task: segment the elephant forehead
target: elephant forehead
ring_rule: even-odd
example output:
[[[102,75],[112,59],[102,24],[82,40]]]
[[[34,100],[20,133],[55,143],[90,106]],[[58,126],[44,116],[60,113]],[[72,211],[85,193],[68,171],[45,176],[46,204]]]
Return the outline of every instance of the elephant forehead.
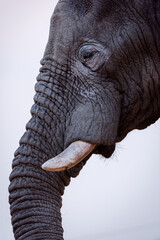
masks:
[[[53,14],[51,20],[51,24],[50,31],[49,40],[47,45],[45,54],[51,54],[56,61],[60,64],[66,64],[69,56],[77,50],[81,44],[87,40],[92,40],[103,43],[105,47],[109,48],[113,38],[119,39],[119,31],[121,31],[129,25],[129,29],[132,29],[132,25],[135,23],[128,16],[132,15],[133,9],[129,0],[126,5],[124,0],[116,1],[112,1],[108,0],[104,1],[90,0],[89,1],[85,0],[63,0],[59,1]],[[139,2],[135,0],[137,6],[137,2]],[[72,58],[74,57],[72,54]],[[132,10],[131,12],[130,7]],[[124,39],[124,33],[123,36]]]
[[[72,50],[76,50],[79,46],[85,39],[93,39],[98,38],[99,35],[102,35],[100,29],[102,25],[97,25],[97,21],[95,17],[96,16],[95,12],[99,13],[98,12],[98,8],[96,8],[96,5],[92,5],[92,1],[87,1],[83,0],[82,2],[78,1],[73,2],[70,0],[60,1],[57,5],[51,19],[49,39],[46,49],[46,54],[52,54],[55,58],[57,60],[63,64],[66,59],[66,55]],[[102,29],[103,31],[104,25]],[[108,28],[109,30],[109,25]]]

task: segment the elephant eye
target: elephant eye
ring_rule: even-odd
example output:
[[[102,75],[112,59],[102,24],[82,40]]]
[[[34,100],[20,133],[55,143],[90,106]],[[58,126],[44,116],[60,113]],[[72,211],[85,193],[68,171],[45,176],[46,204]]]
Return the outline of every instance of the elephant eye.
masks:
[[[81,62],[85,64],[87,61],[92,60],[90,59],[94,56],[95,52],[95,49],[91,46],[82,46],[79,50],[79,58]]]
[[[99,44],[87,44],[83,45],[79,48],[77,56],[80,62],[86,67],[93,71],[98,71],[101,66],[103,65],[105,58],[105,51],[104,47]]]
[[[84,61],[85,61],[93,56],[93,52],[91,50],[85,49],[82,53],[82,57]]]

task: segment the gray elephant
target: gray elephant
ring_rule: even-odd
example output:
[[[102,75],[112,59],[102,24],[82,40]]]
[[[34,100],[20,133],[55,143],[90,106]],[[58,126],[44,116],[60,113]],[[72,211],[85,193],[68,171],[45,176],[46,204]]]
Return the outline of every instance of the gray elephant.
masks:
[[[63,239],[60,210],[62,204],[61,199],[65,186],[69,185],[70,177],[76,177],[86,162],[93,153],[98,153],[107,158],[111,156],[115,148],[115,144],[123,139],[132,129],[143,129],[156,121],[160,115],[160,4],[160,0],[73,0],[59,0],[51,19],[50,34],[35,88],[36,93],[34,97],[35,104],[31,108],[32,117],[26,126],[26,131],[20,141],[20,145],[16,152],[13,162],[13,168],[10,178],[11,183],[9,187],[12,221],[15,239],[20,240],[55,239],[59,240]]]

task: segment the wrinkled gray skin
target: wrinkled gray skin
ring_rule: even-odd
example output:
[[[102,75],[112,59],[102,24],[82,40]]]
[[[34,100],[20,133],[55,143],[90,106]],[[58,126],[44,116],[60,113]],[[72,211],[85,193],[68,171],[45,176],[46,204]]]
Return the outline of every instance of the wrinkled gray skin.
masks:
[[[64,187],[68,185],[71,177],[76,177],[90,155],[80,163],[71,169],[59,172],[48,172],[41,169],[41,165],[47,160],[62,152],[69,144],[76,140],[84,140],[88,142],[98,144],[95,153],[100,153],[106,157],[112,155],[116,143],[122,140],[128,132],[134,129],[142,129],[153,123],[159,118],[160,112],[160,0],[87,0],[65,0],[58,3],[51,19],[50,35],[41,65],[42,64],[35,88],[36,92],[34,99],[35,103],[31,110],[32,116],[26,127],[26,131],[20,141],[20,146],[15,153],[13,164],[13,170],[10,176],[11,183],[9,187],[12,221],[15,236],[17,240],[28,239],[55,239],[59,240],[63,239],[60,210],[61,206],[61,196],[64,191]]]

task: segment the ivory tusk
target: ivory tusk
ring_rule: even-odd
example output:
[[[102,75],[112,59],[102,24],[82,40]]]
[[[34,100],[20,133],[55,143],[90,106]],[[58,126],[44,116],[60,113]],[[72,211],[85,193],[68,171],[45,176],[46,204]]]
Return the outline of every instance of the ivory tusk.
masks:
[[[91,153],[94,148],[95,148],[96,144],[93,144],[82,141],[76,141],[72,143],[64,150],[64,151],[55,157],[49,160],[42,165],[42,169],[49,171],[61,171],[72,168],[74,166],[84,159],[87,156]]]

